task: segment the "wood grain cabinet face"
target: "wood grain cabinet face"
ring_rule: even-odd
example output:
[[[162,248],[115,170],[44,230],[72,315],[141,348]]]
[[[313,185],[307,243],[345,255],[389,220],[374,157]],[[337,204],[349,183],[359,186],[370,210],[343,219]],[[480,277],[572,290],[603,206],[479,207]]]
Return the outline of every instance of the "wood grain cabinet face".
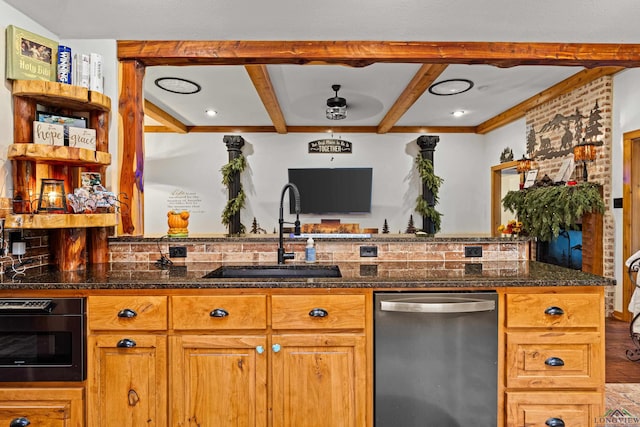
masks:
[[[236,426],[257,427],[266,427],[268,414],[267,405],[267,341],[266,336],[183,335],[170,338],[172,388],[171,393],[172,411],[171,426],[178,427],[196,426],[201,427]]]
[[[272,329],[365,329],[365,300],[364,295],[273,295],[272,300]]]
[[[93,335],[88,337],[89,359],[89,368],[87,410],[89,427],[139,426],[158,427],[166,427],[166,397],[167,343],[166,336],[153,334],[119,335]],[[127,340],[128,346],[120,344]]]
[[[507,392],[506,402],[507,410],[507,427],[538,426],[543,427],[554,425],[552,420],[560,420],[565,424],[554,424],[557,425],[564,425],[568,427],[591,427],[596,425],[597,420],[604,413],[601,404],[602,399],[600,393],[587,392],[543,393]]]
[[[298,426],[313,427],[338,426],[349,427],[366,426],[366,355],[364,335],[323,333],[324,334],[291,334],[273,335],[273,342],[277,350],[273,352],[273,425],[292,427]]]
[[[214,330],[228,330],[265,329],[267,324],[267,299],[265,295],[244,295],[238,296],[223,295],[219,296],[204,296],[200,297],[186,296],[171,296],[172,325],[173,329],[190,331],[199,330],[205,331]]]
[[[11,422],[17,418],[26,418],[32,427],[84,427],[83,388],[0,388],[0,426],[9,426]]]
[[[586,427],[595,425],[596,417],[603,416],[604,400],[604,296],[602,288],[595,288],[583,293],[559,293],[555,290],[541,289],[539,293],[511,293],[506,295],[505,344],[505,414],[507,427],[561,425]]]
[[[154,330],[165,331],[167,327],[167,296],[89,296],[88,301],[88,321],[90,329],[96,331],[130,330],[135,331]]]

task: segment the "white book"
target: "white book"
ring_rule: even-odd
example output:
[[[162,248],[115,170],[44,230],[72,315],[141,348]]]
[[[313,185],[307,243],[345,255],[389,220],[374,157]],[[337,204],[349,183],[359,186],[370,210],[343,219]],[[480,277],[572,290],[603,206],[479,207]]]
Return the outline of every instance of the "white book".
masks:
[[[76,80],[75,84],[82,87],[89,88],[90,86],[90,56],[86,54],[76,55],[76,61],[75,65],[76,75]]]
[[[95,53],[90,53],[90,72],[89,89],[92,91],[103,92],[103,60],[102,55]]]

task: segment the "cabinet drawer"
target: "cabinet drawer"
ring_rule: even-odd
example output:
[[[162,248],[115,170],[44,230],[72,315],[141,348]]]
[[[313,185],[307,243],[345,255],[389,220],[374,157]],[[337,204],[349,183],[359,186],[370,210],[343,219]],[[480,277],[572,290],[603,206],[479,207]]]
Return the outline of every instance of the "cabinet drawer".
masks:
[[[173,329],[188,330],[245,329],[266,329],[266,317],[267,300],[265,295],[241,295],[239,296],[171,296],[172,318],[172,325]]]
[[[90,330],[165,330],[167,326],[167,296],[89,296],[88,301],[88,324]]]
[[[507,327],[591,327],[600,328],[601,314],[604,310],[602,296],[598,294],[511,294],[506,296],[506,321]]]
[[[604,367],[602,363],[604,356],[602,349],[602,338],[599,333],[591,332],[542,332],[538,333],[506,333],[507,355],[507,388],[559,388],[600,387],[604,382]]]
[[[272,298],[272,329],[363,329],[365,325],[365,295],[297,295],[293,296],[275,295]]]
[[[576,427],[588,427],[594,425],[594,420],[600,419],[604,414],[603,406],[604,398],[602,394],[594,392],[556,392],[552,393],[548,392],[543,393],[529,392],[506,392],[506,398],[507,418],[506,427],[537,426],[544,426],[553,425],[552,419],[560,420],[565,424],[555,424]]]

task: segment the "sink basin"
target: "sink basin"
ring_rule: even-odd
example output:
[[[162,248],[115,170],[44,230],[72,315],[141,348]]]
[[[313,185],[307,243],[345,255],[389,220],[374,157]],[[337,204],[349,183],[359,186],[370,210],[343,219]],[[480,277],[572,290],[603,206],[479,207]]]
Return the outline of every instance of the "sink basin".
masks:
[[[203,278],[300,278],[311,278],[342,277],[341,273],[337,265],[306,265],[284,264],[282,265],[272,265],[222,266],[206,274]]]

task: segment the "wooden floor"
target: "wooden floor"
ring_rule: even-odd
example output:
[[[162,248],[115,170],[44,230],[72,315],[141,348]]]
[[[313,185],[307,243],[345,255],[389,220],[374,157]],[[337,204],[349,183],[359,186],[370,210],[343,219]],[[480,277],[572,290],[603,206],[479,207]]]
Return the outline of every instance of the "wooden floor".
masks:
[[[629,329],[629,323],[607,318],[606,323],[605,339],[606,343],[606,383],[640,383],[640,361],[633,362],[626,358],[626,350],[636,349],[630,338]]]

